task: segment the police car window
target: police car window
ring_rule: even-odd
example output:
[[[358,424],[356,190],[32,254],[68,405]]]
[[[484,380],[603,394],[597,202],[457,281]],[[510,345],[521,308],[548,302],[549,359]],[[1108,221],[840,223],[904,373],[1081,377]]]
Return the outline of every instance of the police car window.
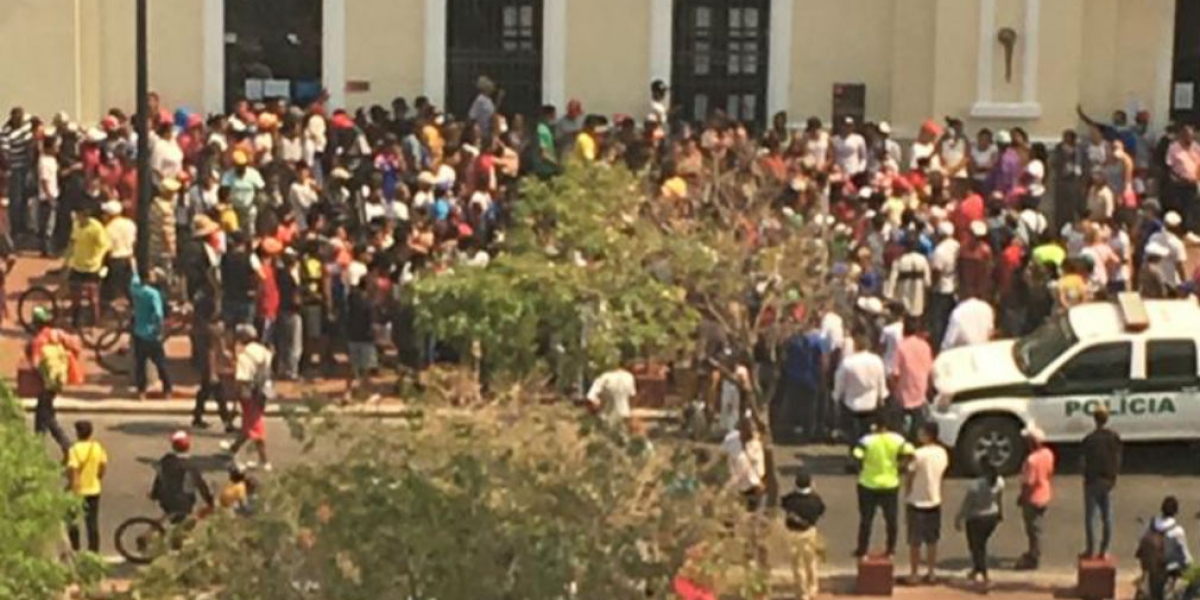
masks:
[[[1197,354],[1195,342],[1191,340],[1160,340],[1147,342],[1147,375],[1149,379],[1160,378],[1197,378]]]
[[[1094,346],[1081,352],[1071,359],[1058,372],[1060,379],[1073,387],[1086,387],[1091,383],[1111,382],[1117,380],[1125,380],[1129,378],[1132,349],[1130,342],[1117,342]]]
[[[1018,340],[1014,347],[1014,360],[1019,369],[1028,377],[1033,377],[1040,373],[1052,362],[1077,343],[1077,339],[1066,316],[1060,315],[1053,318],[1032,333]]]

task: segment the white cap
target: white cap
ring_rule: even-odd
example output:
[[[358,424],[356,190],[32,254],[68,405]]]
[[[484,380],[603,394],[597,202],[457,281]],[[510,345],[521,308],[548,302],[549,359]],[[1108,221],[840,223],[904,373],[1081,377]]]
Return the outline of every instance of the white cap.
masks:
[[[999,144],[1007,145],[1012,143],[1012,138],[1011,133],[1007,130],[1002,129],[997,132],[995,136],[995,141]]]
[[[121,214],[123,208],[121,203],[118,200],[113,199],[103,202],[100,209],[105,215],[114,216]]]
[[[948,221],[944,221],[939,223],[937,231],[942,237],[946,238],[953,237],[955,229],[953,223]]]
[[[870,199],[873,195],[873,191],[871,187],[864,187],[859,190],[858,195],[859,199]]]
[[[1172,227],[1178,226],[1182,224],[1182,220],[1180,215],[1174,211],[1170,211],[1165,215],[1164,220],[1165,224]]]
[[[986,223],[981,220],[976,220],[971,222],[970,226],[970,230],[973,235],[977,237],[982,237],[988,234],[988,228]]]
[[[883,303],[878,297],[870,296],[859,297],[857,303],[857,307],[865,312],[876,315],[884,313]]]
[[[890,124],[886,121],[883,121],[878,124],[877,128],[879,132],[886,135],[890,135],[892,131]]]
[[[1165,245],[1156,241],[1147,243],[1145,250],[1145,254],[1149,257],[1154,257],[1161,258],[1166,257],[1169,253],[1169,248]]]

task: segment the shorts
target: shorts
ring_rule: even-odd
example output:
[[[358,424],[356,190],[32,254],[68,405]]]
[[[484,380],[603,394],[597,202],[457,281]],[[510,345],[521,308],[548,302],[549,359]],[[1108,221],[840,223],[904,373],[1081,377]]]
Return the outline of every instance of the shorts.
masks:
[[[356,378],[363,377],[377,367],[377,351],[374,342],[348,342],[347,347],[352,376]]]
[[[919,508],[909,505],[906,508],[907,537],[910,546],[931,545],[938,543],[940,539],[941,521],[941,507],[925,508]]]
[[[102,278],[98,272],[92,273],[77,271],[72,269],[69,273],[68,281],[73,284],[99,284]]]

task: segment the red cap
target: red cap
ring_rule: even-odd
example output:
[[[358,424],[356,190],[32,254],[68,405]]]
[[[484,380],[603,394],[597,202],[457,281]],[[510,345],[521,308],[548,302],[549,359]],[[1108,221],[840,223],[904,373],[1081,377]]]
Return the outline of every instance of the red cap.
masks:
[[[935,121],[931,119],[927,119],[922,125],[922,129],[929,132],[935,136],[940,136],[942,132],[942,127]]]
[[[199,114],[193,113],[188,116],[186,124],[187,128],[193,128],[202,126],[204,123],[203,117]]]
[[[106,131],[112,131],[116,130],[119,126],[119,122],[115,116],[109,115],[104,118],[101,123],[102,128]]]
[[[174,450],[180,452],[186,452],[190,450],[191,440],[191,436],[187,431],[181,430],[176,430],[171,436],[171,445]]]

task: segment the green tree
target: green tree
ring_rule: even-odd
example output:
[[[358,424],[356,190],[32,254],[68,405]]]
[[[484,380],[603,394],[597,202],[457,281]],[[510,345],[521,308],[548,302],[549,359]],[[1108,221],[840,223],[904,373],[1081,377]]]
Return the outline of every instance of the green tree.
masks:
[[[767,572],[751,562],[740,531],[752,525],[734,496],[720,489],[721,468],[679,444],[653,448],[646,439],[628,439],[596,419],[553,406],[523,406],[513,403],[463,411],[446,410],[397,423],[319,418],[295,424],[297,432],[315,447],[337,447],[336,457],[282,473],[267,484],[256,515],[250,518],[218,516],[205,522],[179,551],[154,563],[134,590],[141,600],[194,597],[203,592],[217,599],[406,600],[469,598],[480,600],[598,600],[643,597],[648,588],[663,598],[673,576],[684,566],[690,548],[708,549],[689,569],[713,586],[748,598],[761,596]]]
[[[95,557],[61,559],[58,555],[64,541],[64,518],[75,506],[76,500],[65,491],[62,467],[50,458],[42,441],[29,431],[22,408],[8,385],[0,382],[0,540],[0,598],[35,600],[59,598],[68,584],[95,581],[101,573]]]

